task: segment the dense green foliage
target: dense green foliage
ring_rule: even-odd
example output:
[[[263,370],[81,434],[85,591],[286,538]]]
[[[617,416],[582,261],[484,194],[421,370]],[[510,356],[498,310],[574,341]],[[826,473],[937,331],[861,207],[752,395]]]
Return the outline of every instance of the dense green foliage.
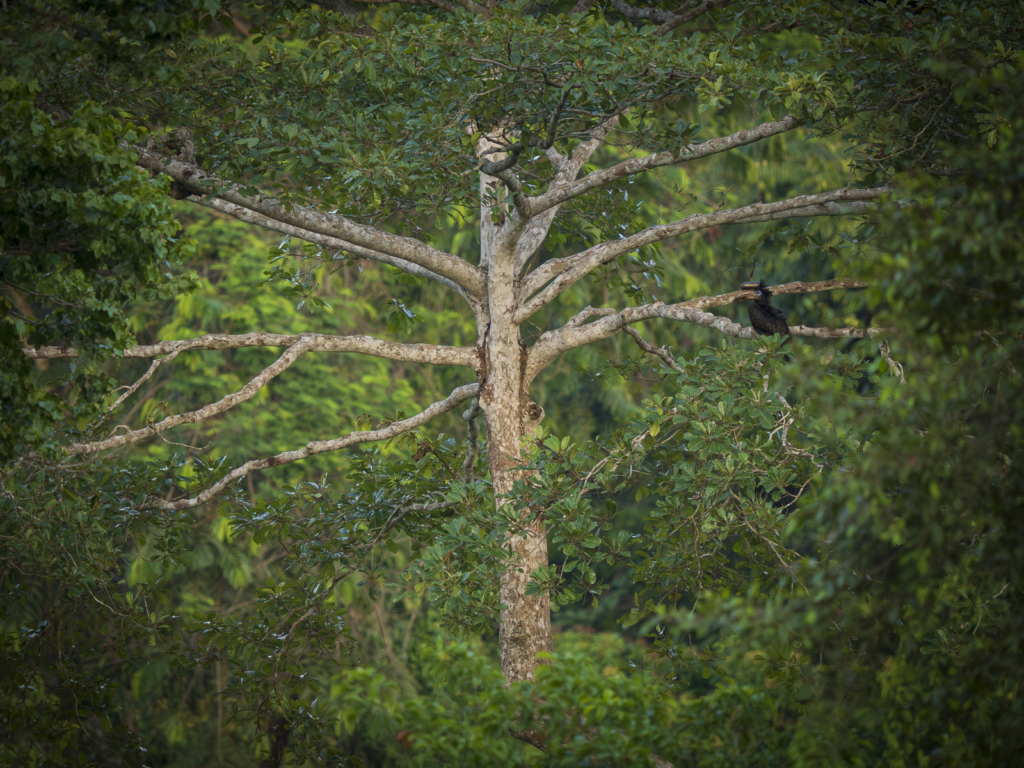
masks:
[[[654,757],[695,765],[1014,765],[1023,751],[1022,456],[1024,115],[1019,96],[1021,8],[1011,4],[936,3],[933,9],[869,3],[734,3],[726,31],[640,37],[607,6],[579,21],[543,13],[435,16],[416,8],[348,16],[293,2],[220,14],[216,3],[10,3],[0,22],[7,57],[0,66],[0,348],[0,761],[14,765],[452,765],[641,765]],[[872,280],[869,292],[783,300],[791,322],[891,326],[883,352],[877,342],[721,341],[706,330],[646,325],[644,336],[676,349],[673,369],[619,339],[573,353],[534,385],[548,416],[529,451],[536,474],[496,516],[482,449],[466,473],[467,425],[455,415],[384,444],[253,475],[218,502],[187,513],[155,511],[146,499],[202,486],[240,462],[416,411],[465,381],[465,371],[327,354],[303,359],[248,403],[217,420],[103,461],[61,461],[57,444],[111,431],[105,415],[118,383],[137,381],[149,363],[117,359],[131,345],[219,332],[362,333],[386,326],[390,337],[469,345],[475,331],[452,291],[338,254],[252,234],[246,226],[169,201],[167,180],[137,171],[131,151],[154,125],[192,125],[203,165],[303,204],[315,202],[359,217],[398,212],[391,226],[462,254],[477,247],[473,137],[461,120],[518,127],[523,166],[541,171],[551,92],[523,75],[542,65],[579,111],[561,146],[618,102],[645,99],[622,126],[640,152],[738,130],[755,117],[793,113],[830,139],[806,144],[790,136],[580,197],[539,258],[568,254],[622,231],[722,205],[810,192],[851,179],[896,185],[884,213],[852,223],[785,221],[650,247],[609,265],[531,321],[526,337],[560,325],[584,306],[731,290],[756,261],[772,281],[850,276]],[[532,575],[558,608],[555,656],[532,683],[504,687],[492,642],[505,537],[521,524],[516,508],[545,516],[553,563]],[[231,393],[277,356],[268,349],[192,353],[169,362],[123,406],[122,421],[139,426]],[[32,365],[21,346],[74,345],[79,358]],[[541,732],[546,753],[507,737],[509,729]],[[229,35],[237,19],[257,23],[243,43]],[[408,508],[423,501],[453,503],[439,511]],[[286,764],[272,752],[287,737]]]
[[[34,103],[39,99],[39,85],[4,77],[0,82],[0,248],[0,280],[15,293],[0,296],[4,314],[0,324],[0,407],[3,417],[0,429],[0,457],[10,460],[39,445],[54,428],[68,421],[85,423],[97,417],[114,382],[96,371],[97,364],[135,343],[124,310],[126,303],[169,297],[189,289],[189,279],[173,273],[190,252],[189,242],[175,238],[179,227],[170,209],[166,180],[152,179],[135,167],[132,155],[117,145],[120,141],[139,139],[137,129],[89,103],[61,123]],[[77,348],[81,355],[65,377],[48,382],[48,390],[29,383],[30,361],[20,352],[24,340],[35,346],[63,344]],[[64,389],[60,398],[52,391]]]

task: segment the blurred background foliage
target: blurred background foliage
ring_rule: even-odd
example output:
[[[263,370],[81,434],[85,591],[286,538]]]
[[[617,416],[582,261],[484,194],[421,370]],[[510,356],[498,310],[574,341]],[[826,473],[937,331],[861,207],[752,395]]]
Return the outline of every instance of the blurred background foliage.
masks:
[[[671,301],[731,290],[751,276],[777,282],[860,275],[875,280],[871,291],[780,297],[791,325],[893,325],[890,347],[905,384],[872,342],[794,341],[788,362],[772,344],[719,340],[707,329],[649,322],[637,327],[649,342],[674,349],[681,372],[655,365],[624,337],[572,352],[541,375],[532,392],[548,413],[532,456],[545,481],[522,491],[521,503],[538,503],[550,518],[554,566],[536,579],[564,599],[555,615],[557,664],[543,667],[535,684],[506,689],[498,671],[493,619],[494,546],[510,523],[491,520],[486,476],[439,490],[465,453],[466,423],[454,414],[400,441],[252,475],[229,501],[185,514],[134,511],[130,502],[154,486],[197,483],[226,466],[353,430],[363,421],[413,413],[468,380],[464,371],[329,354],[307,355],[247,404],[113,461],[69,473],[46,464],[5,468],[2,504],[3,759],[15,765],[272,765],[282,731],[289,741],[285,764],[444,765],[602,765],[664,757],[680,765],[1013,765],[1021,752],[1021,480],[1021,211],[1024,117],[1017,96],[1020,59],[1001,49],[971,64],[930,62],[960,108],[979,116],[986,129],[946,152],[958,176],[906,178],[898,196],[919,203],[869,223],[839,219],[710,230],[638,253],[578,284],[524,329],[528,339],[560,325],[585,306],[619,306],[650,297]],[[139,294],[112,278],[98,287],[79,280],[94,266],[72,248],[55,272],[75,276],[56,287],[9,279],[0,300],[28,320],[4,320],[7,361],[24,340],[46,344],[49,324],[76,324],[75,344],[100,337],[105,346],[81,361],[27,362],[4,396],[5,414],[68,391],[83,369],[106,387],[81,399],[78,427],[100,412],[116,383],[138,379],[147,364],[115,359],[126,343],[249,331],[355,333],[469,345],[476,331],[451,293],[382,268],[259,235],[240,223],[167,200],[162,182],[131,173],[112,138],[126,129],[84,113],[76,118],[78,147],[142,202],[83,222],[65,208],[75,242],[104,241],[99,254],[142,253],[136,272],[155,288]],[[607,204],[648,225],[721,204],[731,206],[841,186],[854,160],[845,137],[788,134],[692,165],[662,170],[622,185]],[[270,349],[182,354],[125,403],[126,422],[136,425],[212,401],[236,389],[277,356]],[[23,87],[5,79],[5,134],[36,124],[43,148],[72,146]],[[452,493],[460,505],[438,516],[412,515],[386,542],[367,537],[406,499]],[[765,116],[739,101],[678,118],[703,123],[702,137],[731,133]],[[471,258],[478,246],[473,218],[429,218],[428,233],[441,247]],[[582,214],[540,258],[576,252],[605,230]],[[115,320],[47,309],[25,286],[94,308],[108,300]],[[131,250],[106,217],[156,216],[150,237]],[[547,755],[506,736],[511,723],[546,730]],[[797,29],[769,42],[773,50],[815,50],[821,43]],[[323,610],[292,638],[287,623],[321,594]],[[63,155],[31,159],[33,170],[81,166]],[[31,204],[51,219],[71,198],[55,196]],[[17,433],[39,441],[51,422],[38,415]],[[267,687],[278,662],[289,666],[289,688]],[[179,17],[168,3],[159,27],[173,37]],[[764,438],[790,417],[788,443]],[[5,225],[26,203],[4,196]],[[115,47],[110,67],[133,64]],[[626,155],[608,147],[601,166]],[[4,436],[11,457],[26,446]]]

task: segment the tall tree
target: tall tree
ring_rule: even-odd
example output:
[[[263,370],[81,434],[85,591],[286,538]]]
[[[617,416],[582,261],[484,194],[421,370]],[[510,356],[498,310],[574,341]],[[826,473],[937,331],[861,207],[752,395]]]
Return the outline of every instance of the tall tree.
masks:
[[[218,500],[249,473],[407,433],[461,406],[470,422],[482,414],[497,521],[516,482],[528,478],[522,446],[545,416],[529,392],[537,375],[566,352],[613,336],[646,319],[693,323],[745,340],[756,333],[708,310],[753,297],[745,290],[664,303],[641,289],[632,307],[587,307],[563,325],[526,341],[524,323],[559,302],[570,287],[632,257],[639,270],[654,267],[656,245],[698,230],[785,220],[866,215],[885,203],[902,204],[892,184],[911,167],[942,177],[950,172],[938,150],[979,134],[985,118],[958,104],[947,84],[925,62],[969,60],[1015,34],[1013,14],[946,3],[889,7],[864,3],[665,2],[654,6],[580,1],[573,6],[408,0],[374,10],[375,3],[254,3],[235,8],[167,2],[149,19],[104,3],[10,3],[4,20],[11,81],[30,88],[48,126],[64,126],[89,105],[151,129],[145,145],[127,132],[118,150],[168,185],[170,196],[315,245],[318,264],[355,259],[386,263],[414,279],[438,282],[460,299],[477,324],[473,345],[406,343],[371,336],[285,335],[266,329],[125,348],[124,356],[161,361],[190,351],[265,346],[285,348],[280,357],[235,393],[195,410],[101,437],[71,437],[58,447],[65,456],[88,457],[216,416],[247,400],[306,353],[342,352],[465,370],[466,383],[415,415],[342,436],[312,435],[306,445],[211,474],[205,486],[165,498],[155,488],[139,509],[178,511]],[[638,181],[664,167],[693,164],[797,131],[811,140],[840,132],[850,140],[849,184],[792,197],[760,199],[753,188],[735,208],[698,198],[691,214],[669,223],[644,221],[628,198]],[[500,643],[503,673],[509,682],[533,679],[538,653],[552,649],[549,594],[529,589],[531,576],[550,565],[542,517],[516,512],[500,586]],[[472,249],[450,253],[433,245],[428,226],[439,216],[456,217],[477,232]],[[705,136],[695,116],[738,104],[761,116],[729,135]],[[774,296],[865,287],[860,275],[771,286]],[[866,338],[880,333],[875,327],[815,328],[792,324],[793,337]],[[26,348],[30,360],[72,359],[82,353],[78,340]],[[398,302],[390,331],[409,331],[414,311]]]

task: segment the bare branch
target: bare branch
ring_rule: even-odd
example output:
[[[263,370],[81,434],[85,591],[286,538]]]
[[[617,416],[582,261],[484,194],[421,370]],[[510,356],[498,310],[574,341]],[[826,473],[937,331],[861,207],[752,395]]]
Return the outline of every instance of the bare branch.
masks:
[[[720,306],[753,297],[749,291],[737,291],[712,297],[703,297],[686,302],[668,305],[661,302],[629,308],[615,313],[610,312],[602,319],[586,325],[566,325],[541,335],[530,349],[526,368],[525,381],[529,382],[559,355],[572,349],[610,337],[630,324],[649,319],[660,318],[693,323],[712,328],[730,336],[746,339],[758,338],[753,328],[736,323],[728,318],[703,311],[707,307]],[[834,329],[803,326],[790,326],[791,335],[824,338],[866,338],[895,330],[890,328],[846,328]],[[864,287],[868,284],[859,280],[841,279],[811,283],[797,282],[771,287],[772,295]],[[599,310],[592,314],[605,313]]]
[[[203,171],[199,166],[173,157],[169,158],[150,150],[133,147],[138,156],[137,164],[141,167],[170,176],[194,196],[211,196],[242,207],[282,223],[292,225],[308,231],[337,238],[349,243],[393,256],[417,264],[462,286],[474,295],[482,296],[485,290],[483,277],[479,270],[459,257],[434,248],[416,239],[385,232],[374,227],[355,222],[337,214],[326,213],[294,205],[286,205],[273,198],[263,195],[253,198],[241,194],[239,185],[227,183]]]
[[[790,326],[791,335],[798,336],[820,338],[845,338],[864,339],[871,338],[880,334],[891,334],[897,330],[892,327],[881,327],[855,328],[849,327],[832,329],[823,327],[799,326]]]
[[[791,218],[801,218],[863,215],[877,209],[877,205],[869,201],[854,201],[852,202],[835,202],[810,205],[800,208],[790,210],[750,216],[732,223],[747,224]],[[902,205],[894,200],[894,206]]]
[[[674,151],[666,151],[624,161],[610,168],[592,172],[574,183],[560,186],[528,200],[534,215],[548,208],[620,179],[653,169],[697,159],[724,152],[793,130],[800,125],[795,117],[788,116],[777,122],[766,122],[752,129],[745,129],[728,136],[710,139],[699,143],[689,144]]]
[[[142,345],[123,351],[124,358],[150,358],[176,352],[203,350],[218,350],[257,347],[291,347],[306,339],[308,351],[347,352],[360,353],[403,362],[412,362],[437,365],[457,365],[474,368],[478,365],[474,350],[470,348],[421,344],[405,344],[383,340],[364,335],[338,336],[323,334],[288,335],[255,332],[247,334],[209,334],[193,339],[165,341],[150,345]],[[73,358],[78,356],[78,351],[71,347],[24,348],[25,355],[33,359]]]
[[[517,310],[514,322],[521,323],[536,311],[551,302],[562,292],[598,266],[645,245],[696,230],[718,225],[747,223],[764,220],[768,217],[802,216],[808,211],[818,211],[820,206],[828,203],[876,199],[888,191],[888,187],[866,189],[846,188],[823,193],[805,195],[770,203],[757,203],[741,208],[702,214],[694,214],[665,225],[653,226],[621,240],[602,243],[571,257],[550,260],[527,276],[521,295],[528,296],[535,291],[541,291]],[[540,290],[550,280],[550,284]],[[830,215],[815,213],[811,215]]]
[[[773,296],[817,292],[835,290],[857,289],[869,287],[870,283],[866,281],[854,278],[839,278],[829,280],[812,282],[796,281],[770,287]],[[737,301],[756,298],[751,291],[739,290],[714,296],[700,298],[672,305],[673,306],[703,309],[735,303]]]
[[[682,374],[683,370],[676,362],[668,352],[666,348],[657,348],[645,341],[638,331],[632,327],[626,326],[622,330],[633,338],[637,345],[645,352],[651,355],[658,357],[664,361],[665,365]]]
[[[144,375],[140,378],[133,385],[117,388],[125,390],[110,407],[104,417],[108,416],[114,411],[144,383],[152,377],[152,376],[161,365],[172,360],[178,355],[181,350],[174,350],[165,357],[154,360]]]
[[[434,403],[419,414],[372,431],[354,433],[328,441],[312,441],[302,449],[281,453],[272,457],[249,461],[233,470],[220,480],[195,496],[174,501],[156,500],[146,507],[168,510],[178,510],[198,506],[215,498],[234,482],[253,472],[301,460],[317,454],[345,449],[362,443],[386,440],[417,428],[437,417],[454,409],[461,403],[477,395],[480,384],[472,383],[457,388],[445,400]]]
[[[563,327],[569,329],[576,328],[592,317],[598,316],[602,317],[618,313],[614,308],[594,308],[588,305],[567,322]]]
[[[729,0],[707,0],[691,10],[675,14],[653,33],[657,36],[664,36],[679,26],[695,19],[707,12],[714,9],[728,4]]]
[[[252,398],[267,383],[292,365],[300,355],[309,350],[314,340],[303,336],[298,342],[290,347],[271,365],[264,369],[237,392],[228,395],[216,402],[190,412],[167,417],[158,423],[99,441],[88,443],[79,443],[68,445],[63,449],[70,455],[87,454],[131,444],[159,434],[166,430],[182,424],[193,424],[228,410],[238,404]]]
[[[883,340],[879,346],[879,351],[883,356],[894,376],[898,374],[901,384],[906,384],[904,372],[902,365],[895,361],[891,356],[890,348],[887,340]]]
[[[354,244],[338,238],[322,234],[285,223],[238,205],[216,198],[209,199],[196,195],[187,198],[192,202],[217,210],[239,220],[267,229],[289,235],[330,249],[345,251],[356,257],[375,261],[395,267],[410,274],[439,282],[470,301],[470,296],[464,288],[453,281],[415,263]]]

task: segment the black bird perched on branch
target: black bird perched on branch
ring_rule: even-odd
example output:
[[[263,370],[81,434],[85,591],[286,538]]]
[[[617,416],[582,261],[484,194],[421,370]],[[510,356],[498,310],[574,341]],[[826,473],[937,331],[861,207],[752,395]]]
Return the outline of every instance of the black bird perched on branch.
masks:
[[[748,305],[748,315],[752,326],[759,335],[769,335],[778,334],[788,336],[790,332],[785,316],[782,311],[771,305],[771,293],[763,281],[747,281],[740,286],[740,290],[751,291],[756,295],[754,301]]]

